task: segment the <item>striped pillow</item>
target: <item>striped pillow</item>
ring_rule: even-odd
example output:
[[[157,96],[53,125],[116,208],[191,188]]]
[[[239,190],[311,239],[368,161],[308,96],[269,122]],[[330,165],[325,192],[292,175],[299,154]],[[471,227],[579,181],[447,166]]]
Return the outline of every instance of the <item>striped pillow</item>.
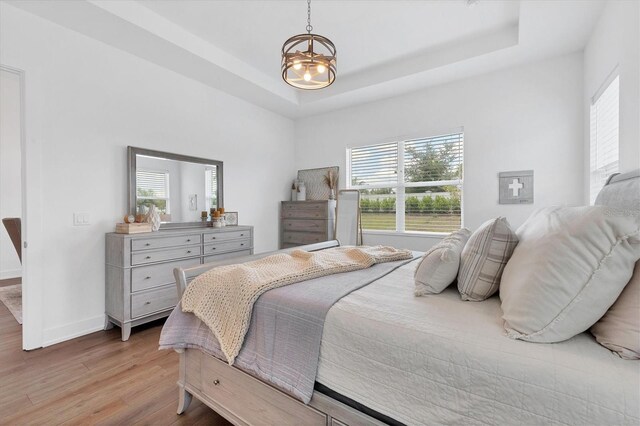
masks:
[[[462,252],[460,270],[458,276],[458,289],[463,300],[476,301],[482,301],[491,296],[498,290],[502,273],[505,266],[518,242],[516,234],[512,231],[505,217],[499,217],[483,223],[470,237]]]

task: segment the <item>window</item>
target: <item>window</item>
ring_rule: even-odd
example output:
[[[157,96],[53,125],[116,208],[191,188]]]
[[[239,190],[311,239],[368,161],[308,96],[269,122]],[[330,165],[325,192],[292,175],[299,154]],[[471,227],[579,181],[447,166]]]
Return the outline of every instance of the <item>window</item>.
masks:
[[[618,172],[619,154],[619,77],[614,73],[614,78],[606,85],[604,90],[593,97],[590,110],[590,201],[592,205],[598,193],[602,188],[611,174]]]
[[[217,181],[217,168],[210,169],[205,169],[205,199],[206,205],[208,209],[212,208],[217,209],[218,207],[218,199],[217,192],[218,188]]]
[[[140,213],[145,213],[150,205],[153,204],[158,208],[161,214],[170,214],[169,191],[169,173],[165,171],[136,170],[136,210]]]
[[[463,172],[463,132],[439,136],[347,149],[348,171],[348,182],[351,188],[359,190],[361,194],[362,226],[367,230],[409,232],[451,232],[460,228],[462,224],[461,215]]]

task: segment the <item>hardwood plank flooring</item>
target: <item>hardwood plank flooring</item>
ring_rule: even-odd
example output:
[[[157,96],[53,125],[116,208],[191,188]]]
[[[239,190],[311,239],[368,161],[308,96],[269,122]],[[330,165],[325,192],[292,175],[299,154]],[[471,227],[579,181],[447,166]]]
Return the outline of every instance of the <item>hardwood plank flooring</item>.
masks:
[[[17,278],[12,278],[4,279],[0,280],[0,287],[13,285],[17,284],[21,284],[21,277],[15,277]]]
[[[116,425],[201,425],[226,426],[230,424],[205,405],[194,399],[186,413],[179,416],[176,413],[178,394],[176,383],[178,376],[178,355],[172,351],[159,351],[157,347],[163,320],[135,328],[128,342],[121,342],[119,328],[95,333],[49,347],[27,352],[21,350],[21,328],[4,305],[0,302],[0,425],[85,425],[89,424]]]

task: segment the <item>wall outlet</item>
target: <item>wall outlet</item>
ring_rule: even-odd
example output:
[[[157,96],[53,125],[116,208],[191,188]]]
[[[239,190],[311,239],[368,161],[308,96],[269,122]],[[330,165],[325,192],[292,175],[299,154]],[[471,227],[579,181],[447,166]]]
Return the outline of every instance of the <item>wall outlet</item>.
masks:
[[[86,212],[75,212],[73,215],[73,225],[76,226],[83,226],[90,225],[90,214]]]

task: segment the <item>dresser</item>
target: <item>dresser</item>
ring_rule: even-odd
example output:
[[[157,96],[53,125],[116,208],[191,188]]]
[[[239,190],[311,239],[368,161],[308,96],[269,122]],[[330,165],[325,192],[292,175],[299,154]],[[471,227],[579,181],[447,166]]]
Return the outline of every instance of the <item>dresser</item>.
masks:
[[[173,273],[174,268],[181,267],[185,268],[213,261],[253,254],[253,226],[234,226],[221,228],[187,228],[137,234],[124,234],[110,233],[106,234],[105,329],[111,328],[114,324],[121,327],[123,341],[128,340],[132,327],[160,318],[168,316],[177,303],[177,290]]]
[[[280,227],[281,231],[280,248],[286,248],[326,241],[334,239],[336,200],[323,200],[321,201],[285,201],[281,203],[281,219]]]

